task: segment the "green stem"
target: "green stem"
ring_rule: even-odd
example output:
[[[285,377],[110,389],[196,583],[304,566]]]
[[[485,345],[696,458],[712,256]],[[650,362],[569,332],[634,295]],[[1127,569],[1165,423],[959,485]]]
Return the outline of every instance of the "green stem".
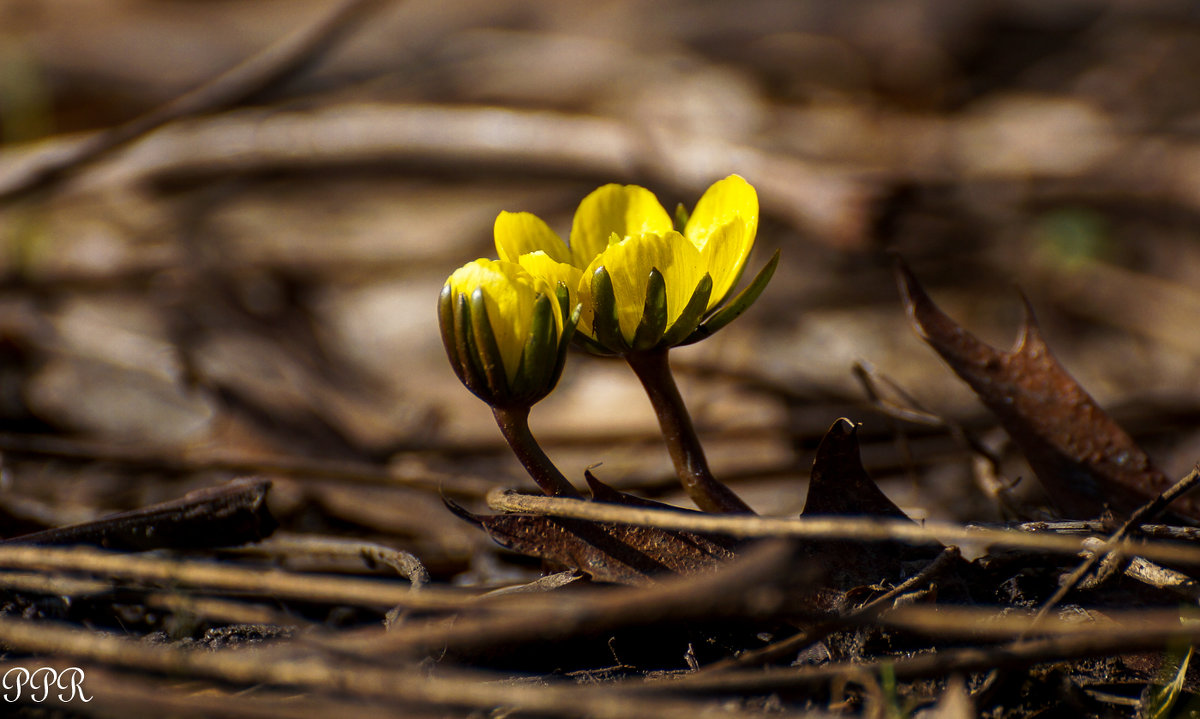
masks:
[[[718,513],[754,513],[751,509],[728,487],[713,476],[686,407],[670,370],[667,348],[627,353],[625,359],[638,377],[647,393],[658,418],[659,424],[680,481],[691,499],[703,511]]]
[[[503,436],[525,469],[546,495],[554,497],[581,498],[580,494],[549,459],[535,439],[530,431],[528,423],[529,407],[505,408],[493,407],[494,416]]]

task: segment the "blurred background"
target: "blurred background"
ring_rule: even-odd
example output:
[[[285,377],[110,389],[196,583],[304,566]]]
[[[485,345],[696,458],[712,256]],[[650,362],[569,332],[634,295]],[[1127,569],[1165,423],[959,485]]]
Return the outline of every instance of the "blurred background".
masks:
[[[918,0],[690,2],[471,0],[328,3],[310,0],[0,0],[0,507],[9,535],[161,500],[247,473],[274,478],[273,508],[287,530],[374,538],[415,552],[438,577],[487,575],[486,538],[442,508],[441,493],[475,506],[489,486],[532,486],[503,446],[487,408],[458,384],[443,356],[433,305],[450,271],[475,257],[492,256],[491,226],[499,210],[532,210],[565,236],[577,201],[598,185],[616,181],[651,187],[667,208],[692,204],[713,180],[738,172],[759,189],[763,216],[752,272],[779,248],[783,264],[759,304],[715,338],[671,354],[716,471],[763,514],[792,515],[801,510],[814,444],[840,415],[861,422],[866,467],[912,516],[965,520],[1006,518],[995,489],[1015,482],[1021,500],[1038,504],[1037,487],[979,404],[907,325],[886,252],[900,252],[947,312],[985,339],[1006,348],[1017,335],[1025,293],[1062,363],[1176,477],[1200,457],[1200,290],[1200,9],[1188,0],[924,1]],[[533,429],[569,478],[589,467],[609,483],[682,504],[647,401],[624,364],[573,354],[559,388],[532,412]],[[1005,459],[988,470],[943,427],[899,421],[877,407],[863,375],[892,403],[958,423]],[[268,71],[232,90],[214,78],[247,72],[247,60]],[[68,158],[107,137],[111,146],[82,160]],[[177,112],[137,125],[172,101]]]

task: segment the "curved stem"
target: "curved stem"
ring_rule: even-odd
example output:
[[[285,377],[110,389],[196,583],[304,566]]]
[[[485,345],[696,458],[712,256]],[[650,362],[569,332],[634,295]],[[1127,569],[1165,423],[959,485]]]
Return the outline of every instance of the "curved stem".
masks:
[[[641,382],[653,406],[677,474],[685,490],[696,505],[704,511],[719,513],[753,513],[751,509],[728,487],[713,476],[686,407],[671,373],[666,348],[627,353],[624,357]]]
[[[556,497],[581,498],[581,495],[549,459],[531,434],[528,423],[529,407],[507,408],[493,407],[494,416],[503,436],[525,469],[546,495]]]

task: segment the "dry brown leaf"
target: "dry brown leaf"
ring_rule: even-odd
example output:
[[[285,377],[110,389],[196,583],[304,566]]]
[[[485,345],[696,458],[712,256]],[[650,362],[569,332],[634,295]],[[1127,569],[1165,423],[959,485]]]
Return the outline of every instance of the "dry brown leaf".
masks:
[[[862,465],[855,423],[842,417],[834,422],[823,438],[816,452],[805,505],[802,516],[869,516],[892,519],[908,519],[907,515],[883,493]],[[867,543],[843,541],[810,542],[801,548],[805,558],[826,570],[828,583],[833,587],[848,589],[892,579],[899,575],[902,562],[913,559],[932,559],[942,548],[914,547],[897,542]]]
[[[3,540],[5,544],[66,545],[91,545],[119,550],[138,551],[224,547],[256,542],[270,536],[279,526],[267,507],[266,498],[272,482],[260,479],[245,479],[194,491],[178,499],[111,515],[92,521],[55,528]]]
[[[1004,352],[987,345],[958,325],[934,304],[905,264],[897,261],[896,276],[909,317],[920,336],[939,353],[951,368],[974,390],[1020,448],[1052,500],[1067,517],[1095,517],[1108,511],[1125,516],[1172,485],[1137,443],[1105,413],[1054,358],[1040,333],[1028,304],[1021,334],[1012,351]],[[1172,505],[1176,512],[1200,518],[1200,505],[1185,496]]]
[[[528,514],[476,515],[447,500],[449,508],[460,516],[481,526],[494,541],[512,551],[540,558],[582,571],[598,581],[637,585],[653,581],[656,576],[675,574],[691,574],[711,568],[736,556],[737,542],[727,538],[659,528]],[[682,512],[692,511],[624,494],[600,482],[588,472],[586,476],[595,501],[632,506],[666,508]]]
[[[892,518],[909,518],[879,488],[866,472],[861,462],[856,426],[848,419],[842,418],[835,421],[821,441],[815,457],[805,505],[802,516],[841,515],[852,516],[874,516]]]

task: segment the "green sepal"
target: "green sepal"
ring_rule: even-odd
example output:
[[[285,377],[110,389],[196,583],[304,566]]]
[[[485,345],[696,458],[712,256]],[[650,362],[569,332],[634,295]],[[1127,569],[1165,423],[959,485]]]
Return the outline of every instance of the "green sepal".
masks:
[[[711,336],[742,314],[755,302],[765,289],[777,268],[780,257],[780,251],[776,250],[770,261],[763,267],[747,287],[732,300],[702,323],[688,338],[679,344],[685,345],[693,343]]]
[[[544,294],[539,294],[535,300],[531,330],[523,348],[518,371],[512,387],[513,397],[531,404],[545,395],[549,388],[549,381],[553,375],[558,354],[558,334],[550,298]]]
[[[568,316],[570,309],[570,293],[566,283],[560,280],[556,283],[555,290],[555,298],[559,305],[561,315],[564,319]]]
[[[583,307],[582,303],[577,303],[572,310],[570,303],[570,293],[565,282],[559,281],[555,289],[556,297],[560,307],[561,314],[564,319],[563,330],[559,339],[560,351],[565,356],[565,348],[575,337]]]
[[[664,277],[656,268],[652,268],[649,274],[647,289],[642,318],[637,328],[632,344],[632,349],[636,351],[648,349],[655,346],[663,336],[667,323],[666,287]]]
[[[710,275],[706,273],[701,279],[680,316],[660,340],[659,346],[668,348],[676,345],[695,331],[708,306],[708,302],[712,291],[713,283]]]
[[[557,385],[566,362],[566,356],[573,338],[577,336],[582,337],[582,335],[576,335],[576,329],[582,313],[583,305],[580,303],[575,306],[568,319],[564,320],[563,334],[559,339],[558,351],[553,373],[549,380],[548,386],[552,388]],[[561,282],[560,286],[565,290],[565,286]]]
[[[466,295],[456,294],[453,306],[454,343],[459,365],[464,373],[460,378],[467,389],[486,402],[491,402],[489,389],[473,336],[470,309]]]
[[[438,299],[438,317],[441,336],[448,359],[458,379],[466,385],[467,379],[465,370],[460,357],[454,324],[454,292],[448,283],[443,287]]]
[[[489,404],[504,404],[510,395],[509,386],[501,355],[488,314],[482,288],[476,288],[470,297],[471,323],[474,342],[491,397]]]
[[[568,345],[575,336],[577,331],[577,327],[582,315],[583,309],[583,303],[577,303],[571,313],[569,324],[564,324],[564,332],[561,341],[562,345]]]
[[[681,234],[683,234],[690,217],[690,214],[687,209],[682,203],[678,203],[673,218],[674,229]]]
[[[596,341],[608,351],[619,354],[628,351],[629,347],[622,334],[619,322],[614,291],[611,279],[605,267],[601,266],[595,270],[592,278],[593,322],[593,331]]]
[[[586,351],[592,354],[603,356],[613,356],[615,353],[586,334],[577,331],[580,317],[582,313],[583,305],[579,302],[571,313],[572,320],[564,325],[564,332],[561,340],[560,353],[564,362],[567,347],[572,341]],[[557,295],[565,317],[570,300],[569,292],[565,283],[559,280],[556,290]]]

